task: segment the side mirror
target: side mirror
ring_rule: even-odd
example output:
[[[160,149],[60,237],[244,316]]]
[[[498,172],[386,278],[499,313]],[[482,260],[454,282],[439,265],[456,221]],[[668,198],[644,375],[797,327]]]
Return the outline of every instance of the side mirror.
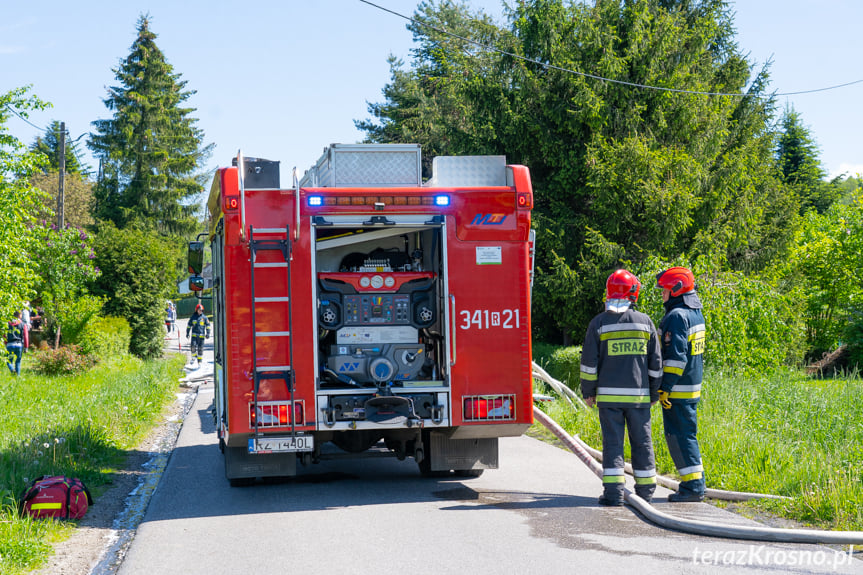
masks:
[[[202,292],[205,288],[205,279],[198,275],[189,277],[189,288],[194,292]]]
[[[188,272],[198,277],[202,273],[204,258],[204,242],[195,241],[193,242],[189,242],[188,247]]]

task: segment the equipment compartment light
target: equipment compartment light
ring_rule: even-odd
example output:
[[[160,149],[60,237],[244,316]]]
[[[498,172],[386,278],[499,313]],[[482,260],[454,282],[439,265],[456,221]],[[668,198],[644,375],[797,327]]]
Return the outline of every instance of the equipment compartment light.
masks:
[[[434,202],[436,206],[444,207],[450,205],[450,197],[447,195],[439,195],[435,197]]]
[[[308,205],[311,207],[318,207],[323,205],[323,198],[320,196],[309,196],[308,199]]]

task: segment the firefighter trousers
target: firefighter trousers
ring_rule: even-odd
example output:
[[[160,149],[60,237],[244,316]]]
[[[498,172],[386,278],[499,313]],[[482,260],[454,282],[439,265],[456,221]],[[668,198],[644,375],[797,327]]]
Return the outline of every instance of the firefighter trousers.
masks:
[[[192,357],[196,359],[200,363],[202,362],[205,337],[203,336],[192,335],[191,340],[191,351]]]
[[[631,448],[632,465],[635,478],[635,490],[637,495],[648,501],[652,497],[656,484],[655,462],[651,434],[650,409],[646,407],[602,407],[598,408],[603,441],[603,484],[605,498],[614,501],[623,500],[625,479],[624,472],[624,441],[627,429]]]
[[[679,493],[683,495],[703,495],[705,491],[705,482],[702,462],[697,437],[697,403],[684,403],[672,401],[672,408],[662,410],[665,436],[670,454],[681,478]]]

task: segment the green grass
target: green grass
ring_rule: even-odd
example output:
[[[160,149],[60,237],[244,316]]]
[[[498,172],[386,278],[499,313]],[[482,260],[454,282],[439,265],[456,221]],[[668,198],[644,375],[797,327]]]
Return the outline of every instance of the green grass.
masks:
[[[6,371],[0,378],[0,480],[0,575],[25,573],[41,565],[51,553],[51,543],[68,535],[72,525],[52,521],[34,520],[17,516],[16,499],[33,478],[43,475],[64,475],[81,478],[96,496],[111,483],[113,474],[124,462],[126,451],[138,444],[159,420],[165,406],[174,399],[184,357],[175,356],[169,360],[145,362],[129,357],[105,363],[82,375],[47,377],[25,372],[14,378]]]
[[[699,408],[699,438],[708,486],[717,489],[779,494],[791,497],[789,501],[755,501],[744,505],[824,528],[843,530],[863,530],[863,383],[857,373],[841,378],[815,380],[798,371],[787,369],[759,377],[708,371],[705,376],[703,396]],[[543,408],[568,431],[577,435],[594,447],[601,448],[601,435],[595,410],[574,411],[566,402],[558,401]],[[653,406],[653,436],[658,472],[672,477],[676,474],[663,435],[661,407]]]

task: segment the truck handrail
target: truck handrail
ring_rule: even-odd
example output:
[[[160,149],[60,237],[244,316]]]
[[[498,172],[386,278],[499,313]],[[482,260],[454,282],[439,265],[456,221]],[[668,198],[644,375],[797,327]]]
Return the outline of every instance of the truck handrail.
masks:
[[[244,182],[244,161],[241,150],[238,150],[237,164],[238,172],[238,186],[240,194],[240,212],[241,216],[240,239],[245,241],[245,230],[246,226],[245,219],[245,205]]]

